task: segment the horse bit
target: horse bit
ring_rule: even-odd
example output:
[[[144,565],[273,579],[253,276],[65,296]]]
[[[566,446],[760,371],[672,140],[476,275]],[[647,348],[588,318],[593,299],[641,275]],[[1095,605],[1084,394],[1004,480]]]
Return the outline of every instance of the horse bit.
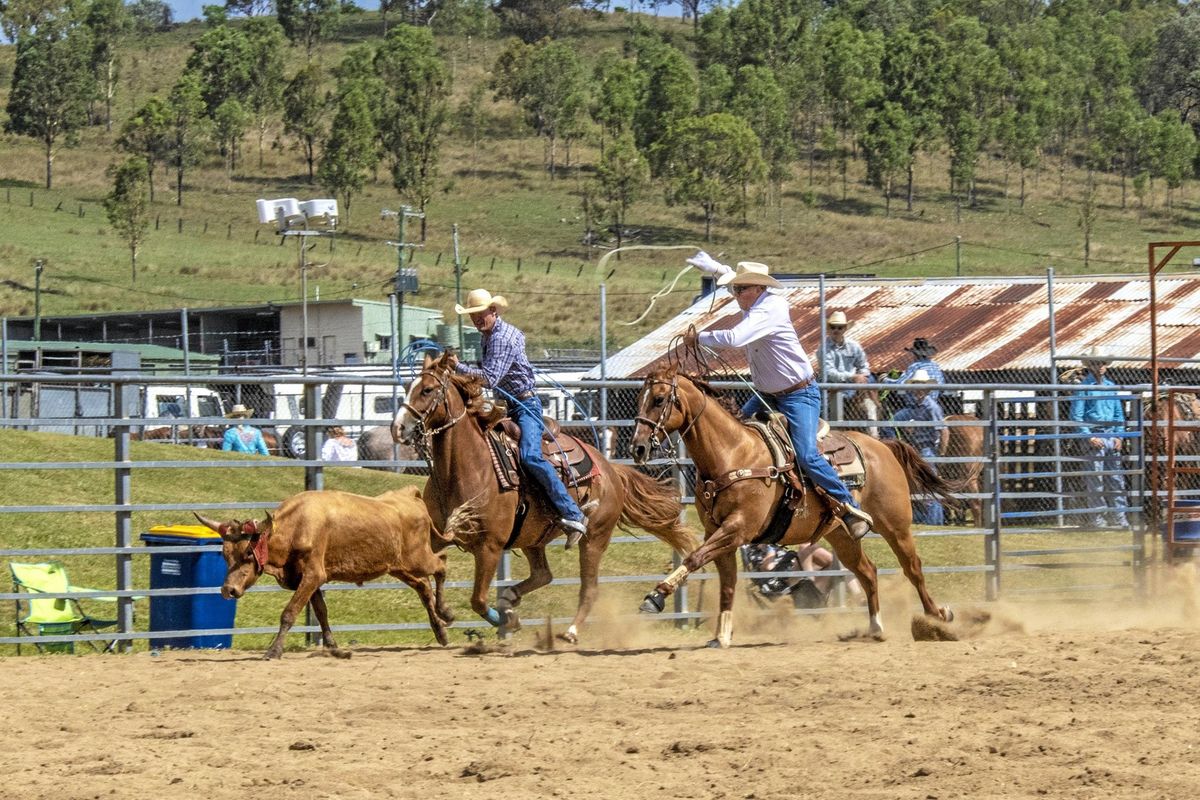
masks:
[[[678,377],[674,376],[671,381],[655,380],[650,383],[651,387],[657,385],[670,385],[671,393],[663,405],[657,421],[641,415],[634,416],[635,424],[646,424],[651,430],[649,441],[654,450],[663,449],[671,459],[677,457],[677,451],[665,426],[672,407],[678,407],[683,411],[678,395]],[[707,406],[707,395],[704,395],[705,402],[699,414],[680,430],[681,439],[692,428],[703,414]]]

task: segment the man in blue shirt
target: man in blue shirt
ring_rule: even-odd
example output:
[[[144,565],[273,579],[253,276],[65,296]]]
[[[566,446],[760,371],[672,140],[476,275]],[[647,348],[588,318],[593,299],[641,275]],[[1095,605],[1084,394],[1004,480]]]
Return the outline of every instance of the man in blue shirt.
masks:
[[[487,289],[475,289],[468,294],[465,306],[455,304],[456,314],[470,316],[472,323],[482,334],[482,358],[478,369],[460,362],[456,368],[458,372],[478,377],[508,405],[508,415],[520,427],[519,455],[524,472],[540,485],[559,518],[557,524],[567,532],[566,549],[573,547],[587,531],[586,518],[566,489],[558,473],[542,455],[541,444],[544,428],[541,402],[534,392],[534,372],[525,352],[525,337],[519,329],[501,319],[500,312],[507,309],[508,303],[504,296],[492,295]]]
[[[1088,435],[1080,441],[1085,470],[1084,483],[1087,496],[1086,522],[1092,527],[1112,527],[1123,528],[1127,526],[1127,504],[1122,459],[1122,438],[1114,435],[1125,431],[1125,418],[1122,403],[1113,390],[1085,388],[1077,393],[1070,406],[1070,419],[1078,424],[1075,433]],[[1111,387],[1116,385],[1105,376],[1112,359],[1098,347],[1092,347],[1081,360],[1088,373],[1080,382],[1080,387]]]
[[[256,453],[264,456],[270,454],[260,430],[245,423],[238,423],[227,430],[224,435],[221,450],[242,453]],[[225,416],[231,419],[245,419],[253,416],[254,412],[241,404],[236,404]]]
[[[932,382],[938,384],[945,384],[945,379],[941,368],[932,358],[939,349],[923,337],[917,337],[910,348],[903,348],[912,355],[912,362],[897,378],[883,378],[884,383],[909,383],[918,370],[923,370],[932,378]],[[941,390],[931,389],[928,393],[936,403],[939,399]],[[911,393],[904,393],[905,402],[910,402],[912,398]]]
[[[937,458],[945,453],[949,440],[949,431],[944,422],[944,415],[940,405],[932,396],[933,392],[929,387],[937,384],[931,374],[923,369],[917,369],[908,382],[915,387],[909,392],[908,405],[894,413],[893,420],[897,422],[921,422],[925,425],[901,428],[898,433],[895,427],[883,428],[883,438],[900,438],[915,447],[925,459]],[[944,510],[941,504],[933,499],[914,502],[914,522],[931,525],[944,525]]]

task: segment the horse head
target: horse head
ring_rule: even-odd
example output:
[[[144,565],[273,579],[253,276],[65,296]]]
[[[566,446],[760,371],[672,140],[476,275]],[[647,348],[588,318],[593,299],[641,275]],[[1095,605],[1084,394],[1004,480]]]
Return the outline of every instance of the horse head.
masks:
[[[465,414],[469,406],[475,406],[482,391],[482,382],[477,378],[457,373],[458,358],[453,351],[449,350],[436,358],[426,355],[422,371],[407,388],[406,399],[390,426],[394,441],[411,444],[419,436],[430,437],[456,424]]]
[[[639,394],[631,447],[632,459],[639,464],[647,463],[653,450],[666,445],[669,434],[684,426],[684,413],[679,397],[679,374],[676,366],[664,366],[656,369],[647,376]]]

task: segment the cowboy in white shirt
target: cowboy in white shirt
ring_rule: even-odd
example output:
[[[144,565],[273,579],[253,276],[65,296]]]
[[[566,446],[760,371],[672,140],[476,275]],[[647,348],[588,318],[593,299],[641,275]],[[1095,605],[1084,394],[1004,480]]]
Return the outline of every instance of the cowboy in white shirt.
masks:
[[[814,484],[840,504],[838,511],[852,536],[860,540],[871,528],[872,518],[861,509],[829,463],[819,453],[815,442],[821,401],[812,365],[797,336],[786,300],[767,291],[770,287],[783,288],[771,275],[766,265],[754,262],[738,262],[736,270],[720,275],[718,286],[728,286],[743,314],[743,319],[731,329],[687,334],[685,343],[717,348],[745,348],[754,386],[765,401],[754,395],[740,410],[746,418],[771,407],[787,419],[798,466]]]

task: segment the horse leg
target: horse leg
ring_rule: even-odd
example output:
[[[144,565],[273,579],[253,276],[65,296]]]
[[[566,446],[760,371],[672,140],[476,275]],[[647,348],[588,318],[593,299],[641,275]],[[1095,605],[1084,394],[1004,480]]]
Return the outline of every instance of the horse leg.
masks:
[[[444,621],[439,617],[436,607],[436,593],[430,586],[429,577],[419,576],[403,570],[398,570],[390,573],[394,577],[398,578],[413,589],[420,599],[426,611],[432,629],[439,644],[443,646],[447,645],[449,641]]]
[[[587,619],[598,595],[598,577],[600,560],[610,541],[613,523],[610,522],[602,531],[593,529],[581,544],[580,551],[580,583],[579,596],[576,614],[571,624],[564,633],[560,634],[559,638],[571,644],[577,644],[579,629]]]
[[[915,542],[909,528],[894,529],[885,525],[876,529],[889,545],[904,573],[919,595],[925,614],[947,621],[953,620],[953,614],[949,608],[937,606],[928,592],[922,569],[922,562],[917,552]]]
[[[502,588],[499,593],[497,605],[498,610],[507,617],[505,625],[514,629],[519,628],[519,622],[515,609],[519,606],[523,596],[549,584],[554,579],[546,557],[544,545],[520,548],[530,567],[530,574],[527,578],[515,585]]]
[[[328,619],[327,608],[322,589],[317,589],[313,594],[309,602],[321,628],[323,646],[329,650],[332,655],[341,658],[349,658],[351,654],[347,651],[338,648],[332,634]]]
[[[456,616],[451,608],[444,601],[444,587],[446,579],[446,558],[444,553],[438,556],[440,564],[433,574],[435,585],[435,605],[439,618],[448,626],[455,621]]]
[[[655,590],[646,596],[639,610],[646,613],[661,613],[665,607],[665,599],[672,594],[691,572],[695,572],[726,552],[732,553],[743,542],[740,534],[744,521],[742,514],[736,511],[723,520],[720,526],[713,530],[703,544],[686,557],[681,565],[667,575],[665,579],[656,586]]]
[[[877,398],[872,392],[864,395],[862,402],[863,412],[867,421],[878,422],[880,415],[879,404]],[[867,432],[874,438],[879,438],[879,430],[877,425],[872,425],[867,428]]]
[[[830,543],[842,564],[854,574],[866,596],[869,618],[869,635],[877,639],[883,639],[883,629],[880,611],[877,568],[864,551],[860,542],[851,536],[844,526],[838,525],[829,530],[825,539]]]
[[[471,607],[476,613],[494,627],[498,628],[505,623],[506,614],[513,612],[502,613],[491,607],[488,601],[488,595],[499,562],[502,546],[489,540],[476,550],[475,557],[474,583],[471,599]]]
[[[710,648],[726,648],[731,645],[732,635],[732,609],[737,587],[737,559],[735,549],[723,553],[714,559],[719,578],[719,611],[715,638],[705,645]]]

